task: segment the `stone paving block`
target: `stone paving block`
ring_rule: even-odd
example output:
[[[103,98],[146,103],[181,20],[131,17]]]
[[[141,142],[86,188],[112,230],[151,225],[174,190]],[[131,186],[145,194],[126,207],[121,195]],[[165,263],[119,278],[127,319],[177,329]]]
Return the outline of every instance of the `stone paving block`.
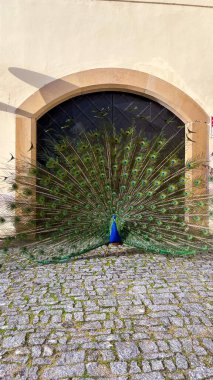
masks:
[[[105,361],[113,361],[115,360],[115,356],[112,350],[104,350],[100,351],[100,352],[102,356],[102,360]]]
[[[151,362],[152,370],[155,371],[159,371],[164,369],[164,366],[162,361],[160,360],[152,360]]]
[[[13,364],[12,363],[8,364],[0,364],[0,378],[3,379],[7,377],[5,376],[11,376],[10,379],[15,378],[15,377],[23,368],[23,367],[17,364]]]
[[[114,375],[123,375],[127,373],[127,363],[123,361],[119,361],[121,362],[114,362],[110,363],[110,367],[113,374]]]
[[[106,319],[106,315],[103,313],[98,313],[96,314],[87,314],[85,318],[86,321],[95,321],[104,320]]]
[[[173,339],[169,341],[170,349],[171,347],[172,352],[176,353],[177,352],[182,352],[182,347],[180,342],[176,339]]]
[[[91,363],[86,364],[86,367],[88,375],[91,376],[101,377],[110,376],[111,378],[112,373],[108,366],[103,364],[100,364],[95,362],[91,362]]]
[[[183,354],[178,353],[176,356],[176,365],[178,369],[186,370],[188,367],[188,363],[185,357],[186,356],[181,355]]]
[[[143,294],[147,292],[147,290],[145,286],[141,285],[136,285],[138,286],[133,286],[130,292],[130,293],[134,293],[135,295],[135,293],[139,296],[141,294]]]
[[[52,356],[53,354],[53,349],[50,347],[46,345],[45,345],[43,349],[43,356]]]
[[[194,369],[195,370],[190,370],[188,374],[189,380],[195,380],[212,379],[213,377],[213,368],[208,368],[204,366],[200,366]]]
[[[185,378],[184,374],[182,373],[176,373],[168,375],[170,376],[170,380],[184,380]]]
[[[207,338],[203,338],[203,344],[209,352],[213,353],[213,339]]]
[[[29,340],[29,344],[31,345],[35,345],[39,344],[39,345],[43,344],[46,338],[47,334],[44,335],[43,333],[32,333],[31,335],[30,333]]]
[[[126,342],[119,342],[115,344],[115,345],[118,355],[121,360],[128,360],[133,359],[140,355],[140,353],[136,345],[137,344]]]
[[[152,373],[142,374],[135,374],[134,377],[132,375],[131,380],[164,380],[165,378],[160,372],[156,372],[156,371]]]
[[[130,363],[130,368],[129,373],[132,374],[136,373],[140,373],[142,372],[140,367],[138,366],[137,362],[133,361]]]
[[[168,351],[169,350],[169,346],[167,342],[166,341],[158,340],[157,342],[158,348],[159,346],[160,351]]]
[[[37,380],[38,378],[38,367],[37,366],[29,368],[28,374],[28,378],[31,380]]]
[[[62,354],[58,360],[57,358],[56,364],[59,365],[73,364],[78,363],[83,363],[85,358],[85,351],[81,350],[74,350],[76,351],[67,352]]]
[[[139,345],[143,353],[149,353],[158,352],[158,348],[156,343],[152,341],[148,340],[143,340]]]
[[[151,372],[152,371],[151,366],[148,361],[144,360],[143,362],[142,360],[142,364],[143,372],[148,373],[146,372]]]
[[[50,379],[48,380],[57,379],[62,379],[66,377],[77,376],[82,376],[84,372],[85,367],[84,364],[76,364],[76,365],[56,366],[44,369],[42,376],[43,379]]]
[[[15,334],[12,336],[5,337],[3,340],[2,347],[5,348],[9,349],[18,347],[24,344],[26,335],[25,333],[17,333],[19,334]]]

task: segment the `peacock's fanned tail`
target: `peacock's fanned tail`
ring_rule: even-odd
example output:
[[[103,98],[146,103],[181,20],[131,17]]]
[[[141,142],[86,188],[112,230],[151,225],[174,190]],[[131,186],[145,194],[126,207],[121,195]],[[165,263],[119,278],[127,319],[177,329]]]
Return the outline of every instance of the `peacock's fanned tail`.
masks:
[[[7,202],[7,212],[0,219],[0,223],[5,226],[12,221],[16,228],[15,232],[4,239],[4,247],[21,244],[23,252],[42,263],[62,261],[108,243],[112,235],[112,228],[116,228],[117,234],[122,243],[147,251],[165,254],[191,254],[212,249],[213,241],[208,225],[209,221],[212,217],[212,198],[206,192],[201,173],[203,169],[201,160],[184,162],[184,142],[174,145],[176,135],[166,139],[162,134],[149,140],[133,127],[117,132],[113,126],[85,133],[76,141],[72,141],[68,138],[63,138],[59,141],[50,141],[50,153],[46,152],[46,167],[38,164],[19,163],[17,172],[8,179],[12,189],[16,194],[15,200]]]

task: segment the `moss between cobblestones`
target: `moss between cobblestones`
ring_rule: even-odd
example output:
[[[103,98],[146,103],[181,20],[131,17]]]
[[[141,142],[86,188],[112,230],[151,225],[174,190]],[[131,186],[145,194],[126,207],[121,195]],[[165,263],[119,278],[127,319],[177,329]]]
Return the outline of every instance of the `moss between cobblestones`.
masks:
[[[29,315],[29,324],[33,324],[34,319],[34,315],[35,314],[31,313]]]

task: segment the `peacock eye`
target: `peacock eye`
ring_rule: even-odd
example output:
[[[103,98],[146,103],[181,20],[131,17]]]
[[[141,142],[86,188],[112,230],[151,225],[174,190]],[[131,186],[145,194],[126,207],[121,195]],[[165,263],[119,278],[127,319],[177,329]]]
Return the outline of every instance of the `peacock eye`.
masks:
[[[205,245],[201,248],[203,251],[208,251],[208,247],[209,246]]]
[[[200,221],[200,217],[199,216],[195,216],[194,215],[193,220],[197,222]]]
[[[194,180],[194,184],[195,186],[199,186],[201,183],[202,182],[198,179],[196,180]]]
[[[170,185],[168,188],[169,192],[171,192],[175,190],[175,186],[174,185]]]
[[[209,235],[209,231],[207,230],[203,230],[202,233],[204,236],[208,236]]]
[[[140,210],[144,209],[144,205],[140,205],[139,208]]]
[[[189,196],[190,196],[190,192],[189,191],[185,191],[184,194],[186,197]]]
[[[176,215],[172,215],[171,219],[172,217],[172,220],[177,220],[177,216]]]
[[[149,174],[153,172],[153,168],[149,167],[151,168],[147,168],[147,173],[149,173]]]
[[[176,200],[174,200],[172,203],[172,205],[176,206],[180,203]]]

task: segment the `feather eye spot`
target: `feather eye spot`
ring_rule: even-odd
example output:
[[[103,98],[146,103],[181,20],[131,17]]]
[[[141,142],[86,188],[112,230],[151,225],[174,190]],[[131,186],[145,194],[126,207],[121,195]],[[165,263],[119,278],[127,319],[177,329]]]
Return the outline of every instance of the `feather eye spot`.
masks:
[[[169,185],[168,188],[168,192],[174,192],[176,190],[176,186],[174,185]]]
[[[168,172],[165,170],[164,170],[160,172],[160,176],[164,178],[168,175]]]
[[[159,195],[160,200],[163,200],[167,198],[167,195],[164,193],[163,193]]]
[[[139,209],[142,210],[144,209],[144,205],[139,205]]]
[[[154,181],[154,186],[157,187],[159,187],[161,185],[161,181],[157,180]]]
[[[153,168],[152,167],[148,167],[147,170],[147,174],[152,174],[153,172]]]

